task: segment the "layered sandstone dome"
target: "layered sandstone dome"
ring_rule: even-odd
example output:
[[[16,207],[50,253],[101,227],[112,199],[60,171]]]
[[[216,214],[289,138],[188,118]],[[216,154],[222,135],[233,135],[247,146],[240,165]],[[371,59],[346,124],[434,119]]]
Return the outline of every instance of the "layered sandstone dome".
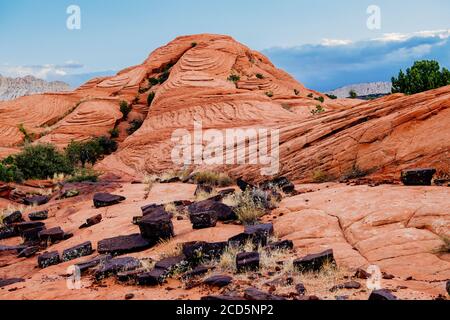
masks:
[[[124,176],[137,176],[143,173],[157,173],[176,168],[171,159],[171,152],[175,144],[170,138],[176,129],[193,130],[194,119],[201,119],[205,129],[252,128],[271,128],[280,130],[281,174],[303,181],[310,181],[316,173],[334,179],[360,172],[382,179],[398,178],[400,170],[408,167],[433,166],[446,170],[449,166],[450,134],[450,86],[413,96],[393,95],[369,102],[346,99],[331,100],[327,96],[307,89],[285,72],[278,69],[264,56],[226,36],[214,35],[197,35],[180,37],[153,52],[143,64],[123,70],[113,77],[93,79],[73,92],[61,94],[45,94],[21,98],[13,101],[0,103],[0,157],[18,151],[24,137],[17,127],[22,124],[28,132],[40,138],[35,142],[51,142],[62,148],[72,140],[82,140],[105,134],[116,126],[123,127],[118,103],[123,99],[133,105],[132,119],[144,119],[143,127],[130,136],[122,136],[119,151],[98,165],[100,169]],[[220,167],[235,176],[243,176],[257,180],[261,178],[259,167],[242,165]],[[150,87],[148,79],[160,77],[164,72],[169,74],[166,82]],[[310,114],[319,104],[327,111],[318,115]],[[155,97],[151,106],[147,106],[147,95],[154,93]],[[239,81],[229,81],[230,74],[239,76]]]

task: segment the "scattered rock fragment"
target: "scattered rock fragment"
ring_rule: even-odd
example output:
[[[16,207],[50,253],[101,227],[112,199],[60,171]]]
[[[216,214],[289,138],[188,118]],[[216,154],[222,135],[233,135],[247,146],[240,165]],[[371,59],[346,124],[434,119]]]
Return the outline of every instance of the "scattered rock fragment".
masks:
[[[18,236],[19,236],[19,234],[15,228],[13,227],[15,226],[9,226],[7,225],[3,227],[0,227],[0,240],[2,240],[12,238]]]
[[[249,183],[245,181],[241,178],[237,179],[237,185],[241,190],[245,192],[248,189],[255,189],[255,186],[254,186]]]
[[[213,287],[217,287],[222,288],[227,286],[232,282],[233,278],[229,276],[223,275],[215,275],[204,280],[203,283],[204,284]]]
[[[88,241],[81,244],[68,249],[64,250],[62,255],[62,259],[64,262],[76,259],[81,257],[90,255],[93,253],[91,241]]]
[[[99,214],[95,216],[87,219],[85,223],[78,228],[80,229],[88,228],[90,227],[100,223],[102,220],[102,216],[103,215]]]
[[[391,293],[392,292],[386,289],[382,289],[380,290],[376,290],[372,292],[369,298],[369,300],[398,300],[398,298]]]
[[[0,288],[1,288],[12,285],[13,284],[24,282],[25,282],[25,280],[21,278],[12,278],[8,279],[0,279]]]
[[[244,233],[239,234],[229,239],[228,242],[231,245],[240,246],[244,245],[248,241],[252,241],[255,246],[266,246],[268,242],[268,237],[273,234],[274,230],[273,228],[273,224],[262,224],[251,226],[246,226]]]
[[[123,257],[121,258],[116,258],[107,260],[100,264],[94,273],[94,277],[98,280],[114,275],[120,272],[129,271],[137,269],[142,266],[138,259],[130,257]]]
[[[19,258],[29,258],[35,255],[39,250],[39,246],[31,246],[22,250],[18,255]]]
[[[208,261],[219,257],[223,253],[227,246],[227,242],[208,243],[206,242],[190,242],[188,243],[184,243],[182,250],[183,254],[188,262],[192,265],[196,265],[202,261]]]
[[[361,288],[361,284],[359,282],[353,281],[349,281],[351,282],[346,282],[346,283],[334,286],[330,289],[330,292],[334,292],[339,290],[346,289],[350,290],[353,289],[359,289]]]
[[[108,255],[101,255],[93,259],[77,264],[76,265],[79,269],[81,273],[83,273],[90,269],[95,267],[101,264],[103,264],[107,261],[112,259],[112,256],[107,254]]]
[[[194,278],[205,274],[211,269],[209,268],[201,265],[196,267],[190,271],[187,272],[183,274],[182,278],[185,279],[189,279]]]
[[[127,199],[126,198],[122,196],[110,194],[108,193],[98,193],[96,194],[95,194],[93,199],[94,205],[97,208],[106,207],[118,204],[123,201]]]
[[[189,213],[193,214],[194,213],[208,212],[211,211],[216,213],[219,221],[225,221],[236,220],[237,218],[236,214],[231,207],[219,202],[212,200],[203,200],[205,201],[198,202],[191,205],[188,208]]]
[[[22,213],[19,211],[15,211],[4,216],[2,221],[4,225],[10,225],[14,223],[18,223],[23,221]]]
[[[155,268],[149,272],[143,273],[137,276],[137,284],[141,286],[155,286],[160,285],[165,282],[165,278],[167,274],[166,270]]]
[[[41,254],[38,258],[38,266],[42,269],[55,265],[59,264],[61,261],[59,253],[56,251],[52,252],[48,252]]]
[[[255,288],[251,287],[252,288],[247,288],[244,293],[244,295],[245,299],[255,301],[278,301],[287,300],[284,298],[280,297],[267,293],[261,291]]]
[[[305,284],[300,283],[295,286],[295,288],[296,292],[301,295],[305,295],[307,291],[305,286],[303,285]]]
[[[155,244],[161,240],[166,240],[172,238],[174,234],[173,226],[170,215],[163,211],[157,211],[143,217],[138,223],[142,237],[143,237],[152,243]]]
[[[236,257],[236,264],[237,270],[238,272],[255,271],[259,269],[260,265],[260,254],[257,252],[245,252],[243,253],[239,253]]]
[[[23,201],[25,205],[30,206],[38,206],[43,205],[49,202],[50,198],[48,196],[44,196],[36,195],[38,196],[34,196],[26,198]]]
[[[41,211],[30,213],[28,216],[31,221],[42,221],[48,219],[48,214],[49,214],[47,210],[43,210],[45,211]]]
[[[112,238],[102,240],[98,242],[97,249],[100,254],[110,254],[114,256],[130,253],[143,251],[152,247],[153,245],[151,242],[144,238],[139,234],[134,234],[126,236],[120,236]]]
[[[401,178],[402,181],[404,185],[409,186],[431,186],[432,181],[433,177],[436,173],[436,169],[430,168],[425,168],[423,169],[414,169],[402,171]]]
[[[25,243],[37,241],[39,240],[39,233],[45,230],[45,226],[42,226],[34,228],[30,229],[27,229],[22,232],[21,235]]]
[[[371,276],[371,274],[366,271],[362,269],[357,269],[357,271],[355,273],[354,277],[359,279],[363,279],[365,280],[370,278]]]
[[[126,294],[124,298],[126,299],[124,300],[132,300],[135,296],[136,295],[129,293],[131,294]]]
[[[324,265],[324,264],[329,263],[335,263],[333,252],[333,250],[327,250],[321,253],[309,255],[305,257],[298,259],[294,260],[294,267],[302,271],[320,271]]]
[[[193,226],[193,229],[201,229],[212,228],[216,226],[218,219],[217,213],[213,211],[208,211],[204,212],[200,212],[190,213],[190,220]]]
[[[272,251],[275,250],[292,250],[294,247],[293,241],[289,240],[285,240],[283,241],[282,241],[271,243],[266,247],[266,250]]]
[[[65,240],[65,232],[59,227],[54,227],[54,228],[43,230],[39,232],[38,237],[39,235],[39,240],[46,243],[55,243],[59,241]]]

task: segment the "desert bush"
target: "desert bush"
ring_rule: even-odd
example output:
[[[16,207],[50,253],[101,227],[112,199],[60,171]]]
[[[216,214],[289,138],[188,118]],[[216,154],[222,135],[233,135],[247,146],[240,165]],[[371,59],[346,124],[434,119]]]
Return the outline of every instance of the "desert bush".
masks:
[[[259,79],[264,79],[264,75],[260,74],[259,72],[257,75],[256,73],[256,77]]]
[[[238,75],[233,74],[228,77],[228,81],[230,81],[235,83],[239,81],[240,81],[240,76]]]
[[[294,93],[297,97],[300,93],[301,92],[297,89],[294,89]]]
[[[59,173],[70,174],[74,171],[74,168],[70,161],[51,144],[40,144],[36,145],[28,145],[18,154],[11,158],[14,166],[22,173],[24,179],[46,179]]]
[[[342,180],[348,180],[362,178],[364,177],[369,173],[359,168],[359,166],[355,164],[356,165],[353,165],[351,169],[346,172],[342,177]]]
[[[129,117],[128,116],[132,109],[130,105],[125,101],[121,101],[120,104],[120,111],[123,115],[123,119],[125,120]]]
[[[274,94],[272,91],[269,91],[265,93],[266,95],[267,96],[271,98],[275,95]]]
[[[235,195],[237,204],[235,211],[239,221],[245,225],[249,225],[254,224],[258,221],[258,219],[265,215],[264,197],[260,197],[257,195],[255,195],[253,190],[249,190]]]
[[[352,89],[349,93],[349,97],[353,99],[356,99],[357,97],[357,93],[353,90]]]
[[[445,68],[441,68],[438,62],[433,60],[424,60],[420,61],[416,61],[411,68],[406,69],[406,74],[401,69],[397,78],[393,77],[392,80],[393,87],[392,88],[392,93],[403,93],[409,95],[426,91],[448,85],[450,84],[450,71]]]
[[[64,181],[68,183],[92,182],[97,182],[101,173],[98,172],[92,169],[80,168],[82,169],[77,169],[73,175]]]
[[[109,133],[112,140],[113,139],[118,138],[120,133],[118,128],[116,127],[110,130],[109,129]]]
[[[0,181],[5,182],[21,182],[24,178],[23,174],[17,167],[14,163],[9,164],[5,162],[1,161],[3,162],[0,162]]]
[[[129,128],[127,130],[128,135],[131,135],[139,129],[140,129],[143,123],[143,121],[138,119],[131,121]]]
[[[337,96],[336,95],[328,94],[327,93],[327,97],[333,100],[336,100],[337,98]]]
[[[203,184],[213,186],[223,187],[227,187],[233,184],[233,180],[226,174],[224,173],[220,173],[209,171],[202,171],[204,172],[199,172],[195,174],[194,173],[193,179],[195,183],[199,184]]]
[[[152,103],[155,97],[155,92],[150,92],[147,99],[147,104],[149,107]]]
[[[192,48],[196,47],[198,44],[197,42],[192,42],[191,45]]]
[[[68,145],[65,151],[66,156],[69,161],[75,166],[80,165],[84,168],[88,162],[93,165],[104,155],[108,155],[116,151],[118,146],[115,141],[105,136],[94,138],[85,142],[81,142],[73,141]]]
[[[329,174],[325,172],[320,170],[317,170],[313,172],[312,176],[312,180],[316,183],[321,183],[328,182],[332,180]]]
[[[19,131],[24,135],[24,142],[25,144],[32,143],[35,139],[35,135],[31,133],[31,134],[27,131],[23,124],[19,124],[18,127]]]
[[[159,76],[158,81],[159,84],[163,84],[166,80],[167,81],[170,75],[170,71],[168,70],[164,70],[166,71],[162,71],[164,72]]]
[[[320,96],[318,97],[317,97],[314,99],[322,103],[325,101],[324,97]]]
[[[322,105],[317,105],[316,108],[317,109],[311,110],[311,114],[314,115],[318,115],[324,113],[326,111],[323,107]]]
[[[315,96],[311,93],[307,95],[308,98],[312,98]]]
[[[159,84],[159,83],[158,79],[157,79],[153,77],[152,77],[148,79],[149,83],[153,86],[155,86],[155,85]]]

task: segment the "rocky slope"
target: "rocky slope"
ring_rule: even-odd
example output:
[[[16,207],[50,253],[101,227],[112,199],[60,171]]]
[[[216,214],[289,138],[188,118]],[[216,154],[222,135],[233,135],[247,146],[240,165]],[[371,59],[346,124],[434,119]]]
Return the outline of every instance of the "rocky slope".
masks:
[[[70,89],[69,85],[63,82],[57,81],[51,82],[47,82],[43,80],[36,78],[32,76],[28,76],[20,78],[14,78],[4,77],[0,75],[0,101],[4,101],[13,100],[23,96],[34,94],[49,92],[54,92],[69,91]]]
[[[385,95],[391,93],[392,87],[392,82],[374,82],[372,83],[367,83],[355,84],[346,86],[327,92],[328,94],[337,96],[339,98],[346,98],[350,96],[349,92],[350,93],[353,89],[358,96],[362,97],[366,96]]]

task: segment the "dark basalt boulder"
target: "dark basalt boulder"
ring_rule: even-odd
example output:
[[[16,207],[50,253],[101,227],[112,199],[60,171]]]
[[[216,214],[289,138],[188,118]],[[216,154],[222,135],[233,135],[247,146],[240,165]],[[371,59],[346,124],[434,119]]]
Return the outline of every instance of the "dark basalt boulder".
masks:
[[[167,272],[166,270],[156,268],[152,270],[152,271],[140,274],[137,277],[137,284],[141,286],[155,286],[160,285],[164,283]]]
[[[244,245],[248,241],[252,241],[255,247],[260,246],[266,246],[268,242],[268,238],[274,233],[273,224],[262,224],[250,226],[246,226],[245,230],[244,232],[233,237],[228,240],[229,245],[240,246]]]
[[[371,274],[364,270],[359,268],[360,269],[357,269],[354,276],[355,278],[367,280],[368,279],[371,277]]]
[[[183,255],[179,255],[181,256],[170,257],[159,261],[155,264],[155,268],[161,269],[167,271],[165,272],[170,273],[172,272],[176,269],[180,269],[181,270],[187,266],[187,262],[185,256]]]
[[[127,271],[120,272],[116,274],[116,279],[120,282],[126,282],[135,281],[140,274],[144,273],[144,271],[139,269],[135,270]]]
[[[293,241],[289,240],[286,240],[282,241],[271,243],[266,247],[266,250],[270,251],[275,250],[291,250],[294,248],[294,244]]]
[[[48,229],[40,231],[38,235],[40,241],[47,243],[55,243],[59,241],[65,240],[65,233],[60,227],[56,227],[54,228]]]
[[[35,255],[39,250],[40,249],[39,246],[30,246],[24,249],[18,254],[18,258],[29,258]]]
[[[23,201],[24,204],[28,206],[38,206],[43,205],[49,202],[50,200],[50,198],[46,196],[33,196],[31,197],[25,198]]]
[[[295,288],[296,292],[300,295],[305,295],[307,291],[306,286],[305,288],[304,284],[300,283],[295,286]]]
[[[245,192],[248,189],[253,189],[257,188],[253,185],[245,181],[241,178],[240,178],[238,179],[237,180],[237,185],[241,190]]]
[[[201,213],[205,212],[212,211],[216,213],[219,221],[224,221],[235,220],[238,218],[232,208],[222,203],[212,200],[206,200],[204,201],[198,202],[191,205],[188,208],[189,213],[193,214],[194,213]]]
[[[261,184],[260,183],[260,188],[265,191],[269,190],[276,189],[276,188],[282,190],[284,193],[289,194],[293,193],[295,190],[295,186],[290,180],[285,177],[280,177],[275,179],[266,181]]]
[[[252,288],[247,288],[244,293],[244,298],[248,300],[257,301],[282,301],[287,299],[280,297],[267,293],[261,291],[255,288],[250,287]]]
[[[42,222],[20,222],[22,223],[17,223],[13,225],[16,232],[20,234],[21,233],[26,230],[33,229],[41,227],[45,227],[45,224]]]
[[[39,268],[43,269],[51,266],[59,264],[61,261],[59,253],[56,251],[52,252],[48,252],[41,254],[38,258],[38,264]]]
[[[39,241],[39,235],[44,229],[45,231],[45,226],[40,226],[42,227],[31,228],[33,229],[28,229],[24,230],[21,234],[21,236],[25,243]]]
[[[228,286],[233,280],[233,278],[229,276],[223,275],[217,275],[208,278],[203,281],[203,284],[208,286],[222,288]]]
[[[62,259],[64,262],[76,259],[84,256],[88,256],[92,254],[93,253],[91,241],[88,241],[81,244],[68,249],[64,250],[62,255]]]
[[[207,274],[209,271],[211,269],[205,266],[201,265],[202,266],[198,266],[191,270],[187,272],[182,275],[182,279],[186,280],[201,276]]]
[[[6,225],[11,225],[11,224],[23,222],[23,220],[22,213],[19,211],[15,211],[4,216],[3,219],[3,224]]]
[[[78,228],[80,229],[88,228],[90,227],[99,224],[102,220],[102,216],[103,215],[99,214],[95,216],[87,219],[85,223]]]
[[[112,256],[110,255],[101,255],[97,257],[87,261],[77,264],[76,263],[76,267],[78,267],[81,273],[83,273],[90,269],[95,267],[101,264],[103,264],[107,261],[112,259]]]
[[[245,252],[243,253],[239,253],[236,257],[236,267],[238,272],[256,271],[259,270],[260,266],[260,254],[257,252]]]
[[[309,255],[299,259],[295,259],[293,263],[295,268],[301,271],[320,271],[326,263],[335,263],[334,255],[333,254],[333,250],[329,250],[316,254]]]
[[[333,286],[330,290],[330,292],[333,292],[344,289],[350,290],[355,289],[353,290],[359,289],[361,288],[361,284],[358,282],[354,281],[350,281],[339,285]]]
[[[122,196],[110,194],[108,193],[98,193],[96,194],[95,194],[93,199],[94,205],[97,208],[106,207],[118,204],[123,201],[127,199],[126,198]]]
[[[423,169],[414,169],[402,171],[401,178],[402,181],[404,185],[409,186],[431,186],[432,181],[433,177],[436,173],[436,169],[430,168],[425,168]]]
[[[135,258],[129,257],[124,257],[120,258],[116,258],[107,260],[102,263],[100,263],[94,273],[95,280],[100,280],[116,274],[122,272],[134,270],[140,268],[141,264],[139,260]]]
[[[197,229],[195,230],[201,229],[212,228],[216,226],[218,219],[217,213],[213,211],[205,211],[207,212],[202,212],[190,213],[190,220],[193,226],[193,229]]]
[[[201,262],[205,261],[209,261],[220,257],[225,250],[228,244],[227,242],[208,243],[206,242],[191,242],[187,243],[184,243],[182,250],[183,254],[188,262],[192,265],[196,265]]]
[[[9,279],[0,279],[0,288],[1,288],[12,285],[18,283],[24,282],[26,281],[22,278],[11,278]]]
[[[129,253],[140,252],[151,248],[154,244],[141,236],[140,234],[132,234],[132,235],[116,237],[102,240],[98,242],[97,249],[100,254],[110,254],[114,256],[121,255]]]
[[[8,226],[0,227],[0,240],[2,240],[11,238],[16,237],[20,235],[14,227],[15,226],[10,226],[6,225]]]
[[[41,211],[30,213],[28,216],[31,221],[42,221],[48,219],[48,214],[50,213],[46,210],[42,211]]]
[[[174,231],[172,222],[171,217],[168,213],[163,210],[157,210],[152,213],[145,216],[137,223],[140,229],[141,235],[151,243],[155,244],[162,240],[166,240],[172,238],[174,235]]]
[[[141,207],[141,209],[144,217],[155,212],[159,212],[164,211],[165,213],[165,206],[160,204],[149,204],[151,205],[147,205],[143,207]]]
[[[397,300],[399,299],[391,293],[392,292],[386,289],[382,289],[380,290],[376,290],[372,292],[369,298],[370,301]]]

